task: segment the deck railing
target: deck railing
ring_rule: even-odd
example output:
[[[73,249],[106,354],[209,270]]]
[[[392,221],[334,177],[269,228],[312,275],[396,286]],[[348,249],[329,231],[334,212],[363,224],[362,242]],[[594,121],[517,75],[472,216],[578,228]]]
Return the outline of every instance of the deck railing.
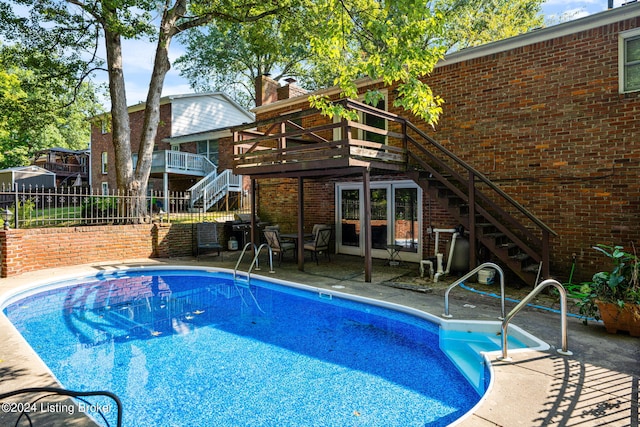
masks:
[[[290,171],[338,168],[339,167],[363,167],[370,166],[381,169],[398,171],[403,169],[406,162],[406,151],[402,149],[403,134],[345,119],[329,123],[322,123],[308,127],[304,127],[298,124],[310,116],[319,114],[316,110],[306,110],[234,128],[234,155],[233,159],[234,173],[241,174],[243,170],[250,169],[252,175],[275,172],[284,173]],[[380,110],[372,109],[364,104],[353,101],[342,101],[346,107],[355,109],[361,113],[379,116]],[[385,119],[397,119],[397,116],[382,112]],[[376,135],[376,138],[366,138],[365,135]]]

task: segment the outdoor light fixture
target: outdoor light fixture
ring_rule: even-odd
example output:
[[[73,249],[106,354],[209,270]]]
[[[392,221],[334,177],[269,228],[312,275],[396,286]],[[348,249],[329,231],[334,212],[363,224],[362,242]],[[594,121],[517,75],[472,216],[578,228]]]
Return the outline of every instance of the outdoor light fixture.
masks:
[[[166,213],[166,212],[161,209],[160,208],[159,215],[160,222],[162,225],[164,218],[164,217]]]
[[[1,216],[3,220],[4,227],[4,231],[9,229],[9,223],[13,215],[13,213],[7,208],[5,208],[5,209],[1,211]]]

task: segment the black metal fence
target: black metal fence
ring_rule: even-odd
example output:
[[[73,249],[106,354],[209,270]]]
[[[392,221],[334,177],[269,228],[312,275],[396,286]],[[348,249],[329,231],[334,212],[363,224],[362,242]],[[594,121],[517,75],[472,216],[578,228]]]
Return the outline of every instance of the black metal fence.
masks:
[[[190,205],[189,193],[172,192],[166,195],[161,192],[151,192],[145,197],[143,209],[133,209],[140,203],[138,196],[116,190],[105,193],[100,190],[76,187],[47,188],[26,186],[10,188],[0,187],[0,207],[3,225],[6,217],[8,227],[17,228],[68,227],[86,225],[126,224],[146,222],[179,222],[222,221],[233,220],[236,213],[246,213],[242,208],[232,211],[205,212]]]

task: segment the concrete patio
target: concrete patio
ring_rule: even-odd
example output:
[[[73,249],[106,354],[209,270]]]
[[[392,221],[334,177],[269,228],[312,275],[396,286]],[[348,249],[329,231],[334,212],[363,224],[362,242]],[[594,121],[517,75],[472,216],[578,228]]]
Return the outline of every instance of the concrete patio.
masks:
[[[513,362],[492,360],[495,377],[494,384],[474,412],[457,425],[467,426],[638,426],[639,419],[640,359],[640,340],[621,333],[615,335],[607,334],[602,325],[593,323],[586,326],[576,317],[568,318],[570,356],[561,356],[555,352],[560,345],[560,314],[553,312],[527,307],[511,322],[550,344],[551,348],[548,352],[513,353]],[[362,258],[345,256],[332,256],[331,261],[321,258],[318,265],[307,261],[304,272],[298,271],[297,264],[287,259],[270,274],[267,267],[256,273],[413,307],[440,316],[444,308],[444,291],[453,278],[436,284],[420,279],[416,264],[408,264],[397,267],[385,266],[383,260],[374,260],[372,283],[364,282]],[[19,388],[57,385],[49,371],[3,316],[0,321],[0,394]],[[0,295],[18,287],[79,274],[94,274],[99,271],[146,265],[192,265],[231,268],[235,266],[238,252],[225,252],[222,257],[202,257],[199,261],[192,259],[133,260],[53,269],[25,274],[19,277],[0,280]],[[497,320],[501,302],[494,297],[457,287],[451,294],[450,311],[456,319]],[[47,426],[94,425],[88,420],[79,416],[69,420],[55,414],[46,418]],[[535,303],[544,306],[559,307],[553,296],[542,294]],[[506,297],[521,299],[529,291],[512,288],[507,284]],[[499,293],[499,286],[468,284],[476,289],[490,293]],[[5,425],[7,414],[0,413],[0,424]],[[506,301],[507,312],[517,303]],[[240,268],[247,270],[248,260]]]

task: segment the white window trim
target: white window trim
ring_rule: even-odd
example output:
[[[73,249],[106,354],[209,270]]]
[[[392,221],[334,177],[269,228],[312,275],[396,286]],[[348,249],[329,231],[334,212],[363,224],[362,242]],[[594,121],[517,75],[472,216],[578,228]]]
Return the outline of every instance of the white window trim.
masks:
[[[101,182],[101,187],[102,195],[108,195],[109,191],[109,186],[108,182]]]
[[[618,66],[619,88],[619,93],[629,93],[636,92],[640,91],[640,88],[635,89],[631,90],[625,90],[625,68],[626,60],[625,41],[631,38],[640,36],[640,27],[635,29],[626,31],[619,33],[618,42]]]
[[[108,173],[108,153],[105,151],[101,153],[101,171],[103,175],[109,174]]]

